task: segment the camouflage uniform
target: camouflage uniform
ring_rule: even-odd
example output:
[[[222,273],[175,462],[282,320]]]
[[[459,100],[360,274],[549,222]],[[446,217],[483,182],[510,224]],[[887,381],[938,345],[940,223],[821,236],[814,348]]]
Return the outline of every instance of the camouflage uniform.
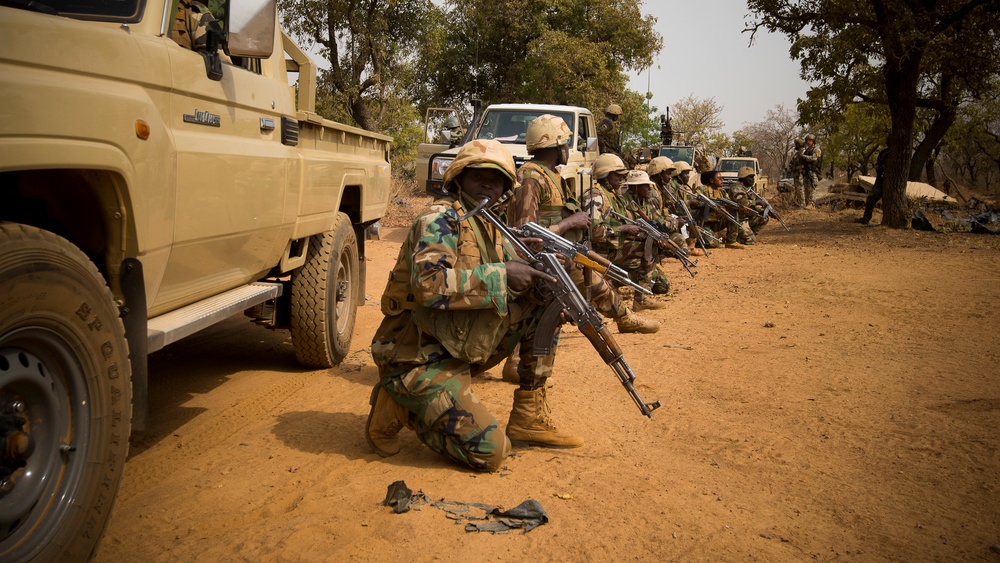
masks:
[[[617,123],[609,118],[606,118],[599,124],[597,133],[599,149],[599,154],[610,153],[622,156],[620,133],[617,126]]]
[[[460,223],[457,218],[465,210],[454,198],[436,200],[429,211],[416,219],[402,247],[382,300],[383,321],[372,340],[372,355],[387,393],[410,413],[410,422],[420,440],[434,451],[478,470],[496,469],[509,452],[510,445],[498,423],[471,390],[471,376],[496,365],[510,354],[518,342],[522,342],[518,371],[522,389],[540,389],[551,372],[555,354],[538,359],[531,354],[535,328],[542,309],[529,295],[518,295],[507,286],[505,264],[514,255],[490,226],[476,216]]]
[[[631,216],[624,196],[613,192],[601,184],[597,184],[584,195],[584,209],[588,211],[594,224],[594,235],[593,240],[594,250],[608,258],[611,262],[628,272],[633,281],[640,284],[651,284],[655,281],[652,274],[658,261],[658,256],[647,253],[645,240],[627,237],[619,231],[624,221],[608,214],[609,208],[624,216]]]
[[[670,239],[681,249],[686,249],[686,241],[679,231],[677,218],[672,216],[665,216],[657,207],[651,197],[641,200],[628,189],[623,196],[627,208],[631,210],[630,216],[634,218],[641,216],[636,209],[641,210],[647,219],[661,224],[665,227]],[[645,280],[651,284],[650,290],[657,294],[665,294],[669,292],[670,283],[666,275],[655,266],[668,256],[666,252],[658,247],[653,239],[647,237],[643,250],[645,255],[651,257],[653,266]],[[656,192],[656,188],[650,188],[650,195]]]
[[[801,158],[805,143],[801,138],[794,141],[794,148],[789,151],[788,156],[787,173],[791,175],[793,179],[793,185],[792,204],[798,206],[804,206],[802,179],[804,172],[804,165]]]
[[[701,219],[703,227],[710,230],[718,236],[722,238],[724,232],[724,240],[726,244],[737,242],[739,233],[738,227],[733,223],[717,212],[703,205],[703,202],[697,201],[696,203],[702,210],[702,214]],[[702,184],[694,189],[694,193],[701,193],[710,199],[714,200],[723,197],[728,198],[731,194],[724,189],[717,189],[711,186]]]
[[[815,144],[809,148],[808,144],[802,152],[800,158],[803,165],[803,174],[804,204],[808,206],[813,204],[813,195],[815,187],[815,183],[821,172],[819,169],[819,163],[822,156],[822,152],[819,146]]]
[[[548,228],[580,209],[578,204],[568,190],[562,177],[546,167],[533,161],[528,161],[518,171],[517,175],[520,186],[516,189],[514,201],[508,213],[508,222],[516,228],[531,221]],[[591,301],[596,309],[606,316],[616,320],[626,314],[626,308],[617,293],[607,284],[600,277],[589,286]],[[583,294],[587,296],[587,284],[584,278],[584,271],[578,268],[574,268],[569,271],[571,278]],[[563,237],[576,242],[582,240],[582,234],[578,229],[563,234]]]
[[[180,0],[173,24],[171,37],[175,42],[183,47],[196,51],[203,51],[207,49],[207,38],[209,29],[216,29],[221,30],[221,25],[207,5],[197,0]]]

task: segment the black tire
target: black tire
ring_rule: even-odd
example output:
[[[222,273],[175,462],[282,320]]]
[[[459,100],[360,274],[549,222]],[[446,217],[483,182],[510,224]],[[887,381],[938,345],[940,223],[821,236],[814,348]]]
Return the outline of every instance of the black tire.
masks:
[[[291,335],[297,359],[303,366],[313,368],[328,368],[340,363],[348,355],[355,325],[359,291],[359,263],[357,239],[350,220],[345,214],[339,213],[333,230],[311,238],[305,264],[292,274],[291,317]]]
[[[105,529],[118,489],[127,456],[131,414],[130,366],[124,328],[111,293],[98,270],[84,254],[67,240],[36,228],[10,223],[0,223],[0,409],[8,422],[18,414],[28,421],[22,426],[35,445],[24,461],[28,465],[18,470],[3,469],[0,480],[7,478],[10,489],[0,495],[0,561],[86,561],[93,553]]]

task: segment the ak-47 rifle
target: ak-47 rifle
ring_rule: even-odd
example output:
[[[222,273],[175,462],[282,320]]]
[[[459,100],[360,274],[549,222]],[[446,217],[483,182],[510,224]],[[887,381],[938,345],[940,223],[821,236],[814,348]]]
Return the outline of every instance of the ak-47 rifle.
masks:
[[[763,217],[765,218],[769,215],[773,216],[784,227],[786,231],[790,231],[790,228],[784,222],[781,217],[769,201],[755,191],[753,187],[747,186],[746,188],[748,193],[755,198],[765,206]]]
[[[520,227],[509,229],[516,235],[522,238],[540,238],[543,251],[559,254],[580,265],[593,270],[602,276],[622,285],[628,285],[637,291],[651,296],[652,292],[631,280],[626,271],[615,265],[606,258],[591,250],[585,245],[570,241],[554,233],[548,229],[534,222],[528,222]]]
[[[621,214],[615,211],[611,210],[611,214],[628,223],[639,227],[649,237],[657,242],[669,251],[673,256],[679,260],[686,271],[694,278],[697,272],[692,271],[690,267],[697,267],[697,262],[690,261],[687,251],[679,246],[673,241],[669,237],[666,233],[650,221],[642,214],[641,210],[637,210],[641,215],[634,219]]]
[[[502,221],[487,207],[490,199],[484,198],[476,207],[461,217],[460,221],[478,214],[497,229],[502,236],[516,249],[518,254],[534,267],[557,280],[545,282],[554,298],[542,314],[535,331],[532,353],[537,357],[548,356],[551,352],[553,337],[564,312],[574,323],[581,333],[585,335],[598,352],[605,363],[610,366],[641,412],[651,419],[652,411],[662,406],[658,400],[646,404],[633,386],[636,377],[624,357],[621,349],[604,323],[602,317],[583,296],[557,258],[555,252],[549,251],[534,252],[520,240],[517,232]]]
[[[693,230],[697,240],[706,256],[709,256],[708,246],[705,240],[702,230],[698,225],[684,199],[677,197],[669,188],[663,190],[676,206],[682,210],[689,227]]]
[[[742,205],[735,201],[724,197],[719,197],[713,201],[715,201],[724,205],[735,212],[739,212],[757,217],[762,219],[763,215],[751,207]]]
[[[742,235],[747,236],[747,234],[738,220],[725,210],[725,208],[714,200],[701,193],[696,193],[697,197],[702,201],[711,209],[717,212],[730,222],[734,224]]]

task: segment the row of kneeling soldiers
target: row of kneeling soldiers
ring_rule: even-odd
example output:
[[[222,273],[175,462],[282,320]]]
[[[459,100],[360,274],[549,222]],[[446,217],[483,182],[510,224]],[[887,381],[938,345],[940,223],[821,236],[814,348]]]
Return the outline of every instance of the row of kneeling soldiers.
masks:
[[[476,470],[493,471],[501,467],[513,444],[570,448],[583,446],[583,439],[556,426],[548,403],[546,382],[554,371],[559,332],[553,335],[550,355],[535,358],[531,348],[547,297],[537,289],[548,276],[522,260],[492,224],[470,211],[484,200],[514,228],[533,222],[571,241],[588,241],[594,250],[627,272],[633,282],[657,295],[667,293],[670,284],[657,266],[666,256],[696,256],[713,247],[739,248],[752,241],[763,222],[741,228],[740,206],[752,210],[754,204],[737,189],[726,189],[717,173],[704,173],[698,192],[687,187],[690,166],[659,157],[650,163],[647,171],[630,170],[613,154],[600,155],[592,168],[596,184],[579,199],[557,171],[568,162],[571,131],[560,117],[545,114],[530,122],[526,132],[527,149],[532,158],[517,170],[510,152],[496,140],[474,140],[464,145],[444,174],[444,196],[415,220],[403,244],[381,300],[383,319],[370,348],[381,378],[371,392],[366,438],[373,451],[386,458],[400,451],[399,431],[409,427],[429,449]],[[620,332],[656,333],[660,323],[640,317],[635,311],[663,307],[637,291],[631,307],[607,281],[572,264],[565,266],[573,282],[601,314],[615,320]],[[472,377],[506,361],[504,379],[518,384],[509,418],[504,429],[472,391]],[[733,201],[734,210],[725,210],[720,199]],[[660,231],[651,237],[649,224]],[[505,208],[493,205],[507,199]]]

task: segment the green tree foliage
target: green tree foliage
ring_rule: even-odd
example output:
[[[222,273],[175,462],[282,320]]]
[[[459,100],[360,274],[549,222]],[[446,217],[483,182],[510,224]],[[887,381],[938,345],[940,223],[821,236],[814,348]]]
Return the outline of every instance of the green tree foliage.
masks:
[[[963,105],[955,124],[946,138],[943,153],[940,162],[946,171],[976,187],[995,191],[1000,184],[1000,99],[990,98],[977,103]]]
[[[598,110],[611,101],[623,100],[628,71],[638,71],[648,67],[662,45],[662,39],[654,29],[655,19],[642,16],[639,3],[623,0],[448,0],[441,27],[420,45],[421,75],[410,89],[420,106],[463,106],[476,96],[486,104],[502,102],[547,103],[576,105]]]
[[[791,55],[801,61],[803,78],[820,83],[809,92],[809,102],[800,107],[804,121],[812,123],[818,112],[829,111],[840,112],[851,102],[870,101],[888,104],[891,125],[890,148],[886,169],[883,223],[894,228],[907,228],[909,221],[905,200],[905,185],[911,171],[911,151],[918,105],[929,107],[935,102],[926,96],[937,93],[937,103],[953,105],[960,81],[968,87],[970,74],[961,68],[974,68],[983,61],[968,56],[968,50],[958,48],[960,42],[979,46],[982,52],[991,52],[997,48],[1000,0],[927,0],[919,3],[905,0],[748,0],[748,7],[757,19],[748,29],[752,31],[762,28],[786,34],[792,40]],[[927,146],[935,145],[941,128],[948,125],[947,107],[940,108],[944,121],[935,129],[933,124],[924,133]],[[997,73],[997,65],[978,68],[978,72]]]
[[[682,141],[696,146],[701,145],[709,155],[723,155],[727,150],[732,140],[722,130],[724,123],[721,118],[723,107],[713,97],[707,98],[697,98],[693,93],[676,102],[671,108],[671,119],[675,136],[679,135]]]
[[[387,131],[403,125],[383,123],[387,116],[400,115],[399,106],[406,100],[400,85],[410,83],[414,79],[417,59],[412,55],[424,39],[426,29],[434,30],[438,11],[430,0],[396,0],[387,2],[375,0],[278,0],[284,28],[309,47],[317,44],[321,56],[329,62],[328,68],[321,70],[320,83],[324,100],[321,106],[330,112],[330,116],[371,131]]]

